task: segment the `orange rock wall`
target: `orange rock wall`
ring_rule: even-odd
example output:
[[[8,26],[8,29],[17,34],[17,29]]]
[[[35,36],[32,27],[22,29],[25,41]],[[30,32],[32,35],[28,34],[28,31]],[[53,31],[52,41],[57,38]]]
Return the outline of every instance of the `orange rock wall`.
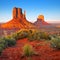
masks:
[[[23,9],[14,7],[13,10],[13,15],[12,13],[14,19],[15,18],[20,18],[18,19],[22,18],[23,13],[22,15],[22,10]]]

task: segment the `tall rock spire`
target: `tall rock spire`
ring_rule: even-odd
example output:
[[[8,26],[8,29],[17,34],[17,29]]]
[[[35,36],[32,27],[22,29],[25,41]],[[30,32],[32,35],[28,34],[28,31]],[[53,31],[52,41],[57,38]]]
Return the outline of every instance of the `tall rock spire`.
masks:
[[[22,9],[20,8],[18,8],[18,18],[22,18]]]
[[[26,18],[26,11],[24,10],[23,18],[27,19]]]
[[[22,18],[22,10],[23,9],[19,8],[14,7],[13,10],[13,18]]]
[[[13,14],[12,12],[13,18],[17,18],[17,16],[18,12],[16,7],[13,8]]]

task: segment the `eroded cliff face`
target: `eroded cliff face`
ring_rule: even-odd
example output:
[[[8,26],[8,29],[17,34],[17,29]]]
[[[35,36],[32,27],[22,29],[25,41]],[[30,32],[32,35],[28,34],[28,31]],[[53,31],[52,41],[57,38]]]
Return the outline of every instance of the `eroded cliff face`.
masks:
[[[1,25],[2,28],[9,28],[10,29],[15,28],[24,29],[31,28],[35,28],[33,24],[32,23],[27,21],[26,16],[26,12],[25,10],[23,14],[22,11],[22,10],[23,9],[14,7],[12,13],[12,17],[13,15],[12,21],[11,19],[8,23],[7,21],[6,23]]]

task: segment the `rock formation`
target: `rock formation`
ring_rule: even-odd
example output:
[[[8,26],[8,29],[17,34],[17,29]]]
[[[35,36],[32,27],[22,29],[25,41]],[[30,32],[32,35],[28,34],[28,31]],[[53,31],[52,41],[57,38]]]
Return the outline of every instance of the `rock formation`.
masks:
[[[9,20],[11,21],[4,23],[6,24],[2,24],[1,27],[7,29],[14,29],[12,28],[16,29],[14,28],[21,29],[33,29],[38,27],[39,28],[44,27],[49,25],[46,21],[45,23],[44,16],[45,15],[40,15],[37,17],[37,21],[34,23],[29,22],[26,18],[26,11],[23,12],[25,13],[23,13],[21,8],[18,8],[14,7],[12,12],[12,16],[13,16],[12,20]]]
[[[12,13],[13,17],[13,18],[17,18],[17,8],[15,8],[17,7],[13,8],[13,15]]]
[[[23,18],[26,19],[26,11],[24,11]]]
[[[17,18],[20,18],[21,19],[23,14],[22,13],[22,9],[20,8],[16,8],[18,9],[17,13],[18,11]]]
[[[33,24],[32,23],[27,21],[26,16],[26,12],[25,10],[23,14],[22,11],[22,10],[23,9],[14,7],[13,10],[12,14],[13,18],[13,19],[6,23],[1,25],[2,28],[10,28],[8,29],[16,28],[20,28],[18,29],[24,28],[22,29],[31,28],[35,28]]]
[[[45,23],[44,16],[45,15],[40,15],[37,17],[37,21],[33,23],[35,24],[34,25],[38,28],[44,27],[48,27],[50,24],[46,22]]]
[[[13,19],[15,18],[19,18],[19,19],[23,18],[23,15],[22,10],[23,9],[19,8],[14,7],[13,10],[13,15],[12,13]]]
[[[37,20],[44,21],[44,16],[43,15],[39,15],[37,19]]]

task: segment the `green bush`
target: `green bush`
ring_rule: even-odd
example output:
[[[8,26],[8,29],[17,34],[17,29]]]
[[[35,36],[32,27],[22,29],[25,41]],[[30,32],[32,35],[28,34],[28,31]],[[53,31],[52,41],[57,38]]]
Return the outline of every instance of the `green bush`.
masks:
[[[28,32],[24,31],[23,30],[20,34],[20,39],[25,38],[28,36]]]
[[[0,56],[2,52],[4,50],[5,46],[2,42],[0,45]]]
[[[37,40],[36,39],[36,35],[34,34],[29,34],[28,36],[28,40],[31,41]]]
[[[23,53],[22,58],[25,57],[27,57],[28,60],[32,60],[31,57],[33,55],[34,55],[38,56],[39,54],[38,53],[34,51],[33,47],[29,44],[25,44],[27,45],[24,45],[23,49]]]
[[[0,56],[4,48],[6,48],[6,43],[5,45],[6,41],[1,38],[0,39]]]
[[[28,36],[28,32],[26,31],[20,31],[16,33],[11,36],[17,40],[24,38],[26,38]]]
[[[48,39],[51,40],[55,38],[51,35],[49,35]]]
[[[39,30],[20,30],[20,31],[12,35],[13,38],[17,40],[25,38],[28,38],[29,41],[39,40],[44,39],[46,40],[49,39],[47,40],[51,39],[48,33],[44,32],[40,32]]]
[[[0,47],[5,48],[5,46],[2,42],[0,45]]]
[[[4,37],[0,39],[0,44],[3,44],[5,49],[7,46],[7,42],[6,42]]]
[[[32,31],[32,33],[29,33],[28,38],[30,41],[37,40],[45,39],[46,40],[50,40],[51,39],[48,33],[44,32],[36,31]]]
[[[60,49],[60,38],[54,38],[53,41],[52,39],[50,43],[53,48]]]
[[[49,34],[45,32],[41,32],[38,30],[20,30],[20,31],[12,35],[13,38],[17,40],[25,38],[28,38],[28,40],[32,41],[35,40],[39,40],[43,39],[47,40],[45,39],[50,39]]]
[[[0,46],[0,56],[3,50],[2,46],[1,48]]]
[[[43,39],[49,39],[49,34],[45,32],[40,32],[40,38]]]
[[[8,47],[12,46],[16,44],[16,40],[13,38],[9,36],[5,37],[4,39],[6,42],[6,46]]]
[[[4,45],[5,41],[3,38],[2,38],[0,38],[0,43],[3,43]]]
[[[32,46],[28,44],[26,44],[25,46],[24,44],[23,51],[24,55],[28,57],[33,55],[34,51]]]
[[[2,52],[6,47],[8,47],[12,46],[16,44],[16,40],[10,36],[5,36],[7,37],[0,38],[0,56]]]
[[[31,30],[27,33],[30,33],[28,35],[28,39],[29,41],[40,40],[40,35],[38,31],[34,31],[33,29],[33,31]]]

